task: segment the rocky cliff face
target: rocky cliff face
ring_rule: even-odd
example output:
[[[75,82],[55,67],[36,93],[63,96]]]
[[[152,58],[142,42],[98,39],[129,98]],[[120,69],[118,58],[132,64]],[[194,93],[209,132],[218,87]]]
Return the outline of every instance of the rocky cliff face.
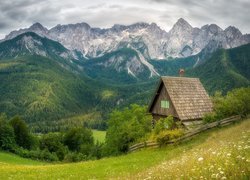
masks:
[[[220,42],[223,48],[230,48],[239,46],[250,42],[250,35],[244,35],[236,28],[231,26],[223,30],[215,24],[207,25],[200,28],[193,28],[188,22],[181,18],[177,21],[169,32],[164,31],[154,23],[150,24],[144,23],[138,23],[127,26],[121,25],[115,25],[112,27],[107,29],[93,28],[85,23],[81,23],[65,25],[58,25],[49,30],[44,27],[40,24],[36,23],[29,28],[11,32],[10,34],[6,36],[5,40],[10,39],[18,35],[28,31],[34,32],[40,35],[57,41],[64,45],[67,48],[71,50],[78,50],[87,58],[99,57],[109,52],[115,51],[121,48],[127,47],[131,47],[137,50],[147,59],[166,59],[169,57],[187,57],[198,53],[208,45],[212,41]]]

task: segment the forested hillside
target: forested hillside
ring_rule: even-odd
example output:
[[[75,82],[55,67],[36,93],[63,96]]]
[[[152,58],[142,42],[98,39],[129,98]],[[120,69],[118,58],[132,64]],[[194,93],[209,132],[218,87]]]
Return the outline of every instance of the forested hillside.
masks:
[[[250,86],[250,43],[236,48],[225,50],[226,49],[221,49],[216,52],[212,55],[210,59],[207,59],[204,63],[197,67],[188,71],[188,76],[199,77],[207,90],[211,95],[216,91],[221,91],[224,93],[234,88]]]
[[[95,92],[84,81],[84,79],[77,76],[61,67],[58,63],[48,58],[40,56],[31,56],[23,56],[13,59],[0,60],[0,82],[1,80],[0,90],[1,94],[0,99],[0,106],[1,112],[6,112],[8,116],[13,116],[17,114],[23,115],[27,121],[34,121],[58,119],[63,117],[69,114],[73,114],[81,112],[86,112],[96,105],[96,99]]]

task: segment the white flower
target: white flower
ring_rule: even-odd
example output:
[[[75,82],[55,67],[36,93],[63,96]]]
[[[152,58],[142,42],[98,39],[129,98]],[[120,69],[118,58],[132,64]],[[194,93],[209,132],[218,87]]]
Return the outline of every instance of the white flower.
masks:
[[[204,159],[205,158],[202,157],[198,158],[198,161],[203,161]]]
[[[232,155],[229,153],[226,155],[229,157]]]

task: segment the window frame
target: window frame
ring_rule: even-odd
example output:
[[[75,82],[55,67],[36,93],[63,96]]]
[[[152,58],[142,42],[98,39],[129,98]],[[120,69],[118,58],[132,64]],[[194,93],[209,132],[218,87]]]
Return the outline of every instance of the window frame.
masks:
[[[170,108],[170,104],[169,100],[161,100],[161,108],[168,109]]]

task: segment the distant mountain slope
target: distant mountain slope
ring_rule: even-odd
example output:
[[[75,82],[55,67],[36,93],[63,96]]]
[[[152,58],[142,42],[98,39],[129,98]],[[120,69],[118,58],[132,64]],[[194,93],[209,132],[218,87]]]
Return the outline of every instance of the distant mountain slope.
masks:
[[[40,36],[33,32],[27,32],[7,41],[2,42],[0,45],[0,57],[1,59],[5,58],[9,58],[16,57],[22,55],[39,55],[48,57],[56,59],[69,58],[67,59],[73,58],[71,52],[59,43],[55,41],[48,39],[44,37],[40,37]]]
[[[236,48],[225,50],[226,49],[221,49],[216,52],[212,55],[210,59],[206,60],[203,64],[193,69],[188,71],[187,74],[191,76],[199,77],[206,88],[210,93],[214,93],[217,90],[224,92],[224,93],[234,88],[242,87],[246,86],[250,86],[250,43]]]
[[[36,121],[53,119],[57,119],[72,114],[82,112],[86,112],[95,106],[96,99],[95,92],[85,83],[83,79],[70,72],[62,67],[55,61],[45,57],[34,55],[27,55],[12,59],[8,59],[0,60],[0,82],[1,80],[0,89],[0,112],[5,112],[10,116],[18,114],[24,116],[27,121]]]
[[[68,50],[59,43],[38,35],[32,32],[27,32],[7,41],[0,43],[0,99],[0,112],[4,112],[11,116],[18,114],[23,116],[28,121],[34,121],[55,120],[73,114],[86,112],[96,106],[99,95],[97,91],[89,85],[89,79],[82,75],[78,75],[83,71],[77,65],[71,51]]]
[[[130,103],[139,102],[146,103],[147,97],[143,96],[137,97],[142,92],[149,93],[153,89],[147,86],[153,82],[130,85],[115,83],[119,77],[116,71],[112,75],[107,68],[107,78],[104,79],[99,76],[94,76],[95,80],[86,76],[90,70],[83,67],[84,61],[76,60],[69,50],[68,50],[59,43],[33,33],[29,32],[20,35],[10,40],[0,43],[0,113],[5,112],[8,116],[12,116],[18,114],[23,116],[28,122],[41,121],[51,121],[78,114],[83,114],[89,112],[100,111],[104,117],[112,108],[119,108]],[[116,78],[110,83],[102,80],[107,80],[109,74]],[[102,70],[96,69],[95,73],[101,75]],[[98,60],[94,61],[85,61],[88,62],[100,62]]]

